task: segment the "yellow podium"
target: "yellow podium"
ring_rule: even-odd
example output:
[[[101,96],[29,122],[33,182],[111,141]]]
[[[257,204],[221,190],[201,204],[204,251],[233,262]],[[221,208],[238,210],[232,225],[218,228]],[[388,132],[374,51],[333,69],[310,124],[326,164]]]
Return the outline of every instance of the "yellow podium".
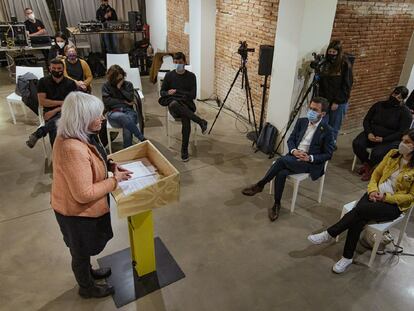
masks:
[[[120,164],[144,158],[148,159],[151,164],[156,168],[160,177],[155,184],[142,189],[127,195],[119,187],[112,193],[117,205],[118,216],[121,218],[127,218],[131,250],[132,262],[139,277],[150,274],[156,270],[156,261],[154,243],[154,234],[152,210],[166,205],[179,199],[180,182],[178,170],[159,152],[151,142],[146,141],[109,155],[109,158]]]

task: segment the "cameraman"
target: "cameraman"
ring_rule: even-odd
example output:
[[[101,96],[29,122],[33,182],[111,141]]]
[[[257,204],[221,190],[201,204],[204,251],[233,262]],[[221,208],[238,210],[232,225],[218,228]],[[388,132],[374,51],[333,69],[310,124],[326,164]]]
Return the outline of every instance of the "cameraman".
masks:
[[[348,59],[343,55],[341,42],[335,40],[330,43],[326,52],[326,63],[321,67],[319,85],[319,96],[327,98],[330,104],[330,108],[325,118],[333,129],[335,143],[348,107],[348,102],[353,82],[352,66]]]

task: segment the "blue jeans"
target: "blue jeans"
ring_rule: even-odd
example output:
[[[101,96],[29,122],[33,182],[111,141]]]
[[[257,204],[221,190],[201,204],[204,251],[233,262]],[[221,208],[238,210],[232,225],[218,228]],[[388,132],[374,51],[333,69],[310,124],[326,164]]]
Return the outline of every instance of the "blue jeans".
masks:
[[[107,118],[111,125],[116,128],[123,128],[123,146],[124,148],[128,147],[132,145],[132,135],[136,136],[140,141],[144,141],[144,137],[143,135],[137,126],[137,121],[138,117],[136,112],[131,109],[123,109],[123,111],[112,111],[107,114]]]
[[[118,51],[117,47],[118,45],[117,38],[115,34],[111,34],[105,33],[106,34],[102,34],[103,43],[104,43],[105,52],[111,54],[116,54]]]
[[[339,104],[337,109],[333,111],[329,109],[329,111],[324,118],[333,129],[333,133],[335,142],[336,142],[338,134],[345,116],[348,109],[348,103],[343,103],[345,104]]]

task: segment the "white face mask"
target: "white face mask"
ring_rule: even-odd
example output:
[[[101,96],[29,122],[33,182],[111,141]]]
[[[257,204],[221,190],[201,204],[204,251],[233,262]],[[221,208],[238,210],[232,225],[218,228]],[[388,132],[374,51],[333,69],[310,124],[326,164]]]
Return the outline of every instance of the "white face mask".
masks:
[[[403,155],[407,155],[413,151],[413,147],[404,143],[405,142],[400,142],[398,149],[399,153]]]
[[[35,15],[32,13],[33,14],[29,14],[28,17],[29,19],[34,21],[35,19]]]
[[[65,42],[57,42],[57,44],[61,50],[65,45]]]

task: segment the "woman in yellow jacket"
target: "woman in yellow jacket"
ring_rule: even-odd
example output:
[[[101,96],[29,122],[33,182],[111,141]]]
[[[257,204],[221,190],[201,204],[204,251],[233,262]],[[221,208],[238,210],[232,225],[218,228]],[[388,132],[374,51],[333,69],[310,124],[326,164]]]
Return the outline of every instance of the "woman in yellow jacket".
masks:
[[[406,212],[413,205],[414,199],[414,130],[409,130],[402,138],[398,149],[391,149],[373,172],[367,191],[352,210],[343,216],[341,220],[321,233],[308,236],[308,240],[314,244],[319,244],[328,242],[346,230],[348,231],[342,258],[333,266],[333,271],[337,273],[342,273],[352,264],[354,251],[355,251],[360,234],[367,223],[371,221],[378,222],[382,222],[391,221],[399,217],[402,212]]]
[[[65,51],[65,55],[66,57],[64,61],[64,75],[75,82],[79,91],[91,93],[91,84],[93,77],[91,70],[87,62],[82,59],[78,58],[77,51],[76,47],[72,45],[73,46],[66,46]]]

